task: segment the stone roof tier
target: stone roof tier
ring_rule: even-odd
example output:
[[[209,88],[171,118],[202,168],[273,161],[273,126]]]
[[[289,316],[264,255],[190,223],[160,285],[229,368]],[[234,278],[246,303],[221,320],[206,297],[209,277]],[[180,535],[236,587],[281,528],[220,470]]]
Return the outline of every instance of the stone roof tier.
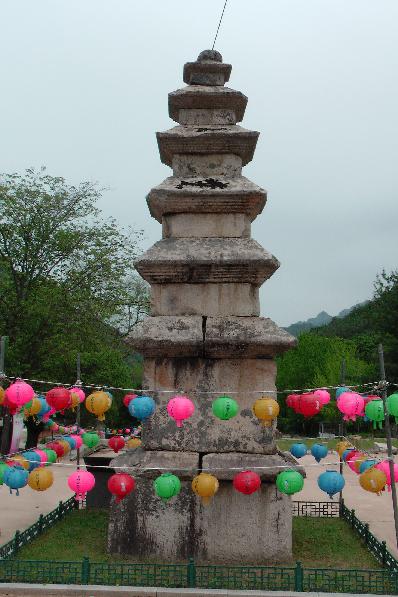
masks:
[[[217,118],[218,123],[235,124],[243,119],[248,99],[243,93],[226,87],[218,86],[211,87],[200,85],[192,85],[169,93],[168,99],[169,115],[173,120],[182,124],[194,124],[195,113],[199,123],[205,122],[210,123],[209,116],[214,119]],[[189,116],[186,111],[192,114],[190,123]]]

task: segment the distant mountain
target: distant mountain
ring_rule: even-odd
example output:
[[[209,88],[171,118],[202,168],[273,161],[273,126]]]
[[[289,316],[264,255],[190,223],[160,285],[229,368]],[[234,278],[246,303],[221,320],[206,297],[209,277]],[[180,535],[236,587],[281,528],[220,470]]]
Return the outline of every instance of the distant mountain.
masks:
[[[301,321],[294,323],[289,326],[284,328],[291,334],[297,337],[302,333],[311,329],[325,326],[329,324],[335,317],[339,318],[343,318],[347,316],[354,309],[359,306],[363,305],[367,303],[367,301],[357,304],[349,308],[345,309],[341,311],[335,316],[331,316],[325,311],[321,311],[316,317],[310,318],[305,321]]]

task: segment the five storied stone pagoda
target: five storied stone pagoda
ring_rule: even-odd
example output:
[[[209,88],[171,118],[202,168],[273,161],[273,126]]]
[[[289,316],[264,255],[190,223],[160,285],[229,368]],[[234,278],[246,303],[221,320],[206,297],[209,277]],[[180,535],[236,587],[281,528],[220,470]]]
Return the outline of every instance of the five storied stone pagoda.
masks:
[[[267,193],[242,175],[242,168],[252,160],[259,133],[238,126],[244,115],[248,97],[224,85],[230,78],[231,65],[223,63],[220,53],[208,50],[201,53],[197,61],[184,64],[184,81],[187,86],[169,94],[169,115],[179,125],[157,135],[161,161],[172,168],[173,175],[150,191],[147,200],[151,215],[162,224],[162,238],[137,261],[136,269],[151,286],[151,314],[130,335],[129,344],[144,356],[144,389],[157,403],[156,413],[144,424],[143,448],[121,455],[112,462],[116,465],[128,465],[136,480],[136,490],[119,504],[112,505],[109,532],[109,551],[174,561],[192,556],[202,560],[245,563],[283,560],[291,556],[291,500],[276,490],[275,479],[280,469],[274,467],[286,464],[286,456],[278,454],[275,441],[275,425],[265,429],[252,413],[252,404],[266,391],[275,390],[276,365],[274,357],[295,345],[295,339],[269,319],[260,317],[259,288],[279,267],[278,260],[251,238],[251,222],[263,211]],[[191,489],[191,481],[200,471],[209,472],[218,478],[221,487],[209,506],[205,507]],[[178,429],[166,410],[167,401],[176,393],[188,395],[195,404],[195,414]],[[183,483],[181,493],[164,504],[154,492],[153,479],[165,472],[175,473]],[[238,471],[252,469],[261,475],[262,485],[259,491],[249,496],[237,492],[232,485],[232,478]],[[218,420],[212,413],[212,402],[221,394],[230,394],[239,404],[239,415],[227,421]]]

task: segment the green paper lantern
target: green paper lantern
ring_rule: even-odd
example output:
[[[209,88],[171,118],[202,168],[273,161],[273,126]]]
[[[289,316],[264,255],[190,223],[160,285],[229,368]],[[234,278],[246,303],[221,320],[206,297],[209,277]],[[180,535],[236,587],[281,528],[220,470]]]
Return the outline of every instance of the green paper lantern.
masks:
[[[304,479],[302,475],[298,472],[294,470],[287,470],[278,474],[276,481],[276,485],[278,490],[282,493],[287,495],[291,495],[301,491],[304,485]]]
[[[3,477],[6,470],[10,468],[6,463],[2,462],[0,462],[0,485],[4,484],[3,483]]]
[[[89,448],[93,448],[97,446],[99,444],[100,440],[100,439],[97,433],[91,432],[87,432],[81,435],[82,439],[82,440],[85,446]]]
[[[238,403],[231,397],[227,395],[223,395],[218,398],[213,402],[212,407],[212,411],[214,415],[218,418],[222,420],[228,420],[236,416],[239,410]]]
[[[170,473],[164,473],[155,479],[154,484],[155,492],[162,500],[166,501],[173,497],[179,493],[181,489],[181,483],[178,477]]]
[[[395,417],[395,421],[398,425],[398,392],[391,394],[387,399],[387,407],[389,414]]]
[[[372,400],[365,406],[365,413],[369,420],[373,421],[373,428],[375,429],[379,428],[382,429],[382,423],[384,420],[384,408],[382,400]]]
[[[42,448],[44,449],[42,451],[46,453],[48,458],[47,463],[45,464],[49,465],[55,463],[57,460],[57,454],[54,450],[46,448]]]

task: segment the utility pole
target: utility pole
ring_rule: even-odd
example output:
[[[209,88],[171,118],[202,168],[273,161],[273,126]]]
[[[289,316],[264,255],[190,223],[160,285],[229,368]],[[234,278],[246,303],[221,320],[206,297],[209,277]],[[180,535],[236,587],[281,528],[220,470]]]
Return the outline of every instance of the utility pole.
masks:
[[[385,371],[384,356],[383,348],[382,344],[379,344],[378,349],[381,386],[381,397],[383,402],[385,422],[385,426],[388,458],[390,471],[391,485],[392,498],[394,518],[396,538],[396,544],[398,549],[398,518],[397,495],[395,480],[394,461],[393,457],[392,442],[390,421],[387,406],[387,387]]]
[[[3,426],[1,440],[1,454],[8,454],[9,450],[10,440],[11,416],[7,408],[3,407]],[[6,349],[8,338],[7,336],[2,336],[0,339],[0,385],[1,385],[6,376],[5,375],[5,359]]]

